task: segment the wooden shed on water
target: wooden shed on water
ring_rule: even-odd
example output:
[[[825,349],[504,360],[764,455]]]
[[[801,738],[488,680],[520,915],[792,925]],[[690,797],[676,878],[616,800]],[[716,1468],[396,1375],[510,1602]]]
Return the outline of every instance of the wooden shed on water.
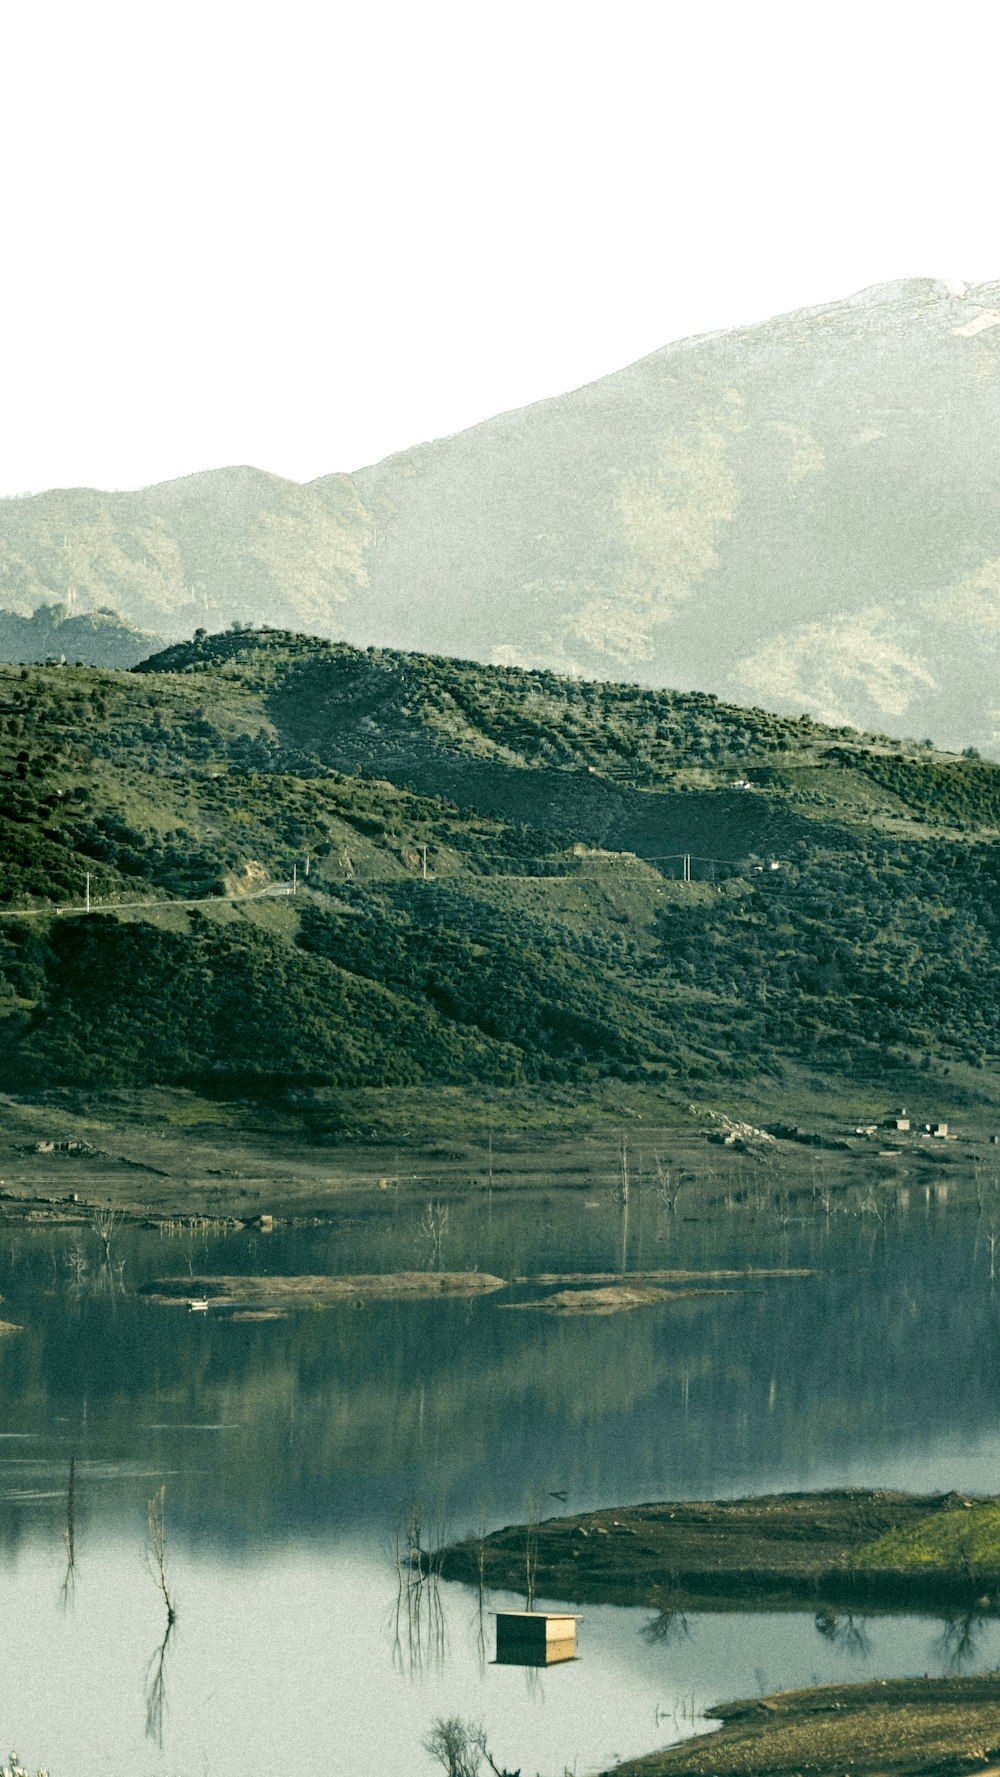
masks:
[[[581,1619],[578,1614],[528,1611],[497,1611],[496,1616],[496,1663],[529,1666],[546,1666],[576,1658],[576,1624]]]

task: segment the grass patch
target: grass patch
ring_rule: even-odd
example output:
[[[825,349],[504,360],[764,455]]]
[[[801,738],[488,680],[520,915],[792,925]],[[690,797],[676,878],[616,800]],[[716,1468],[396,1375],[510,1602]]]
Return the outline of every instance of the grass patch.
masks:
[[[855,1557],[855,1566],[865,1570],[884,1569],[912,1570],[961,1568],[965,1564],[1000,1571],[1000,1499],[958,1505],[955,1509],[931,1514],[915,1523],[891,1531],[860,1550]]]

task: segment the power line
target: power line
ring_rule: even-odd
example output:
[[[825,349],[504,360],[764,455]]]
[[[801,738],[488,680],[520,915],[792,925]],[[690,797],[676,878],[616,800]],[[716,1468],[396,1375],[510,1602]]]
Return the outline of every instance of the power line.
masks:
[[[271,882],[261,889],[234,896],[160,897],[129,901],[92,902],[91,889],[92,872],[85,871],[84,900],[82,905],[65,907],[54,903],[27,909],[0,909],[0,920],[39,917],[77,917],[115,911],[158,910],[173,906],[185,907],[252,902],[284,892],[296,897],[299,887],[297,861],[293,861],[291,882],[287,886]],[[584,873],[565,866],[597,861],[603,864],[681,862],[683,883],[693,882],[692,862],[744,866],[749,858],[727,858],[688,852],[665,854],[646,854],[598,850],[594,852],[553,854],[509,860],[523,866],[553,864],[565,867],[550,880],[580,880]],[[515,881],[529,876],[528,869],[488,870],[477,873],[464,873],[460,879],[471,882],[497,880]],[[399,876],[356,876],[352,874],[330,880],[357,884],[398,882]],[[419,845],[421,879],[429,881],[430,870],[427,844]],[[778,868],[778,862],[771,859],[771,869]],[[307,862],[305,874],[309,875],[310,858]]]

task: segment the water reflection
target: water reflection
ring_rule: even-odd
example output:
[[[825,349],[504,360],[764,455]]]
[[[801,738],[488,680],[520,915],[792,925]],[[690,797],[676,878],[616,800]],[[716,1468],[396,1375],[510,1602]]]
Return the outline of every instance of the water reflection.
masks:
[[[445,1616],[441,1598],[441,1556],[444,1545],[443,1526],[439,1526],[434,1546],[425,1547],[422,1509],[415,1505],[410,1511],[403,1531],[397,1528],[394,1549],[397,1578],[397,1592],[393,1621],[392,1655],[394,1667],[411,1679],[418,1677],[430,1666],[443,1670],[446,1650]]]
[[[70,1456],[66,1500],[66,1520],[64,1532],[64,1543],[66,1558],[66,1565],[64,1577],[60,1592],[60,1602],[64,1610],[70,1608],[75,1600],[76,1580],[76,1495],[75,1457]]]
[[[935,1644],[935,1655],[949,1673],[956,1673],[968,1671],[979,1665],[986,1620],[979,1611],[966,1611],[946,1618],[943,1622],[940,1635]]]
[[[161,1642],[151,1655],[147,1664],[145,1678],[145,1735],[162,1751],[164,1744],[164,1732],[166,1713],[166,1662],[168,1649],[176,1624],[175,1617],[168,1616]]]
[[[691,1619],[683,1610],[665,1604],[657,1610],[656,1614],[641,1625],[641,1633],[644,1640],[651,1645],[670,1646],[680,1640],[687,1639],[691,1633]]]
[[[354,1223],[313,1230],[277,1227],[266,1242],[207,1224],[162,1233],[111,1226],[8,1234],[0,1256],[0,1295],[24,1332],[1,1343],[0,1534],[5,1590],[0,1656],[17,1712],[8,1729],[62,1777],[95,1777],[104,1762],[142,1777],[176,1766],[238,1777],[279,1737],[291,1768],[316,1769],[332,1743],[351,1777],[420,1769],[421,1724],[456,1712],[488,1722],[490,1743],[531,1773],[600,1767],[700,1724],[704,1703],[755,1689],[754,1663],[768,1686],[1000,1662],[1000,1625],[973,1615],[942,1623],[820,1612],[809,1636],[809,1616],[677,1613],[589,1608],[579,1660],[547,1672],[498,1668],[491,1659],[492,1610],[573,1607],[538,1595],[536,1531],[541,1517],[641,1499],[703,1497],[832,1484],[990,1491],[999,1463],[1000,1387],[990,1214],[915,1196],[876,1216],[860,1193],[834,1204],[809,1182],[778,1200],[750,1162],[717,1216],[696,1221],[697,1191],[662,1155],[657,1164],[626,1153],[598,1197],[543,1192],[510,1204],[497,1189],[476,1202],[455,1202],[422,1233],[429,1187],[375,1192]],[[151,1307],[135,1291],[160,1274],[413,1269],[415,1252],[434,1264],[519,1276],[654,1264],[696,1269],[786,1264],[817,1268],[816,1277],[600,1321],[500,1313],[491,1300],[369,1304],[245,1323]],[[522,1592],[511,1598],[442,1583],[435,1558],[443,1541],[510,1521],[526,1524]],[[169,1474],[169,1536],[161,1497],[162,1574],[155,1557],[148,1504]],[[76,1745],[81,1713],[94,1716],[94,1755]],[[183,1636],[170,1620],[176,1588],[183,1601]]]
[[[816,1630],[829,1644],[834,1645],[862,1659],[869,1659],[873,1650],[873,1645],[867,1622],[862,1618],[857,1618],[850,1612],[842,1613],[830,1608],[826,1608],[817,1612],[814,1621]]]

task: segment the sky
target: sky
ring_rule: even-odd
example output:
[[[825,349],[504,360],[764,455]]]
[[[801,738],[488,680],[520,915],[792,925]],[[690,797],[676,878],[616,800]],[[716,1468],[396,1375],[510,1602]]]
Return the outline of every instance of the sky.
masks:
[[[993,9],[977,0],[949,10],[879,4],[649,4],[649,0],[420,3],[187,0],[10,0],[0,12],[0,327],[0,495],[64,486],[133,487],[239,461],[300,481],[353,467],[611,372],[678,337],[739,325],[899,277],[998,278]]]

